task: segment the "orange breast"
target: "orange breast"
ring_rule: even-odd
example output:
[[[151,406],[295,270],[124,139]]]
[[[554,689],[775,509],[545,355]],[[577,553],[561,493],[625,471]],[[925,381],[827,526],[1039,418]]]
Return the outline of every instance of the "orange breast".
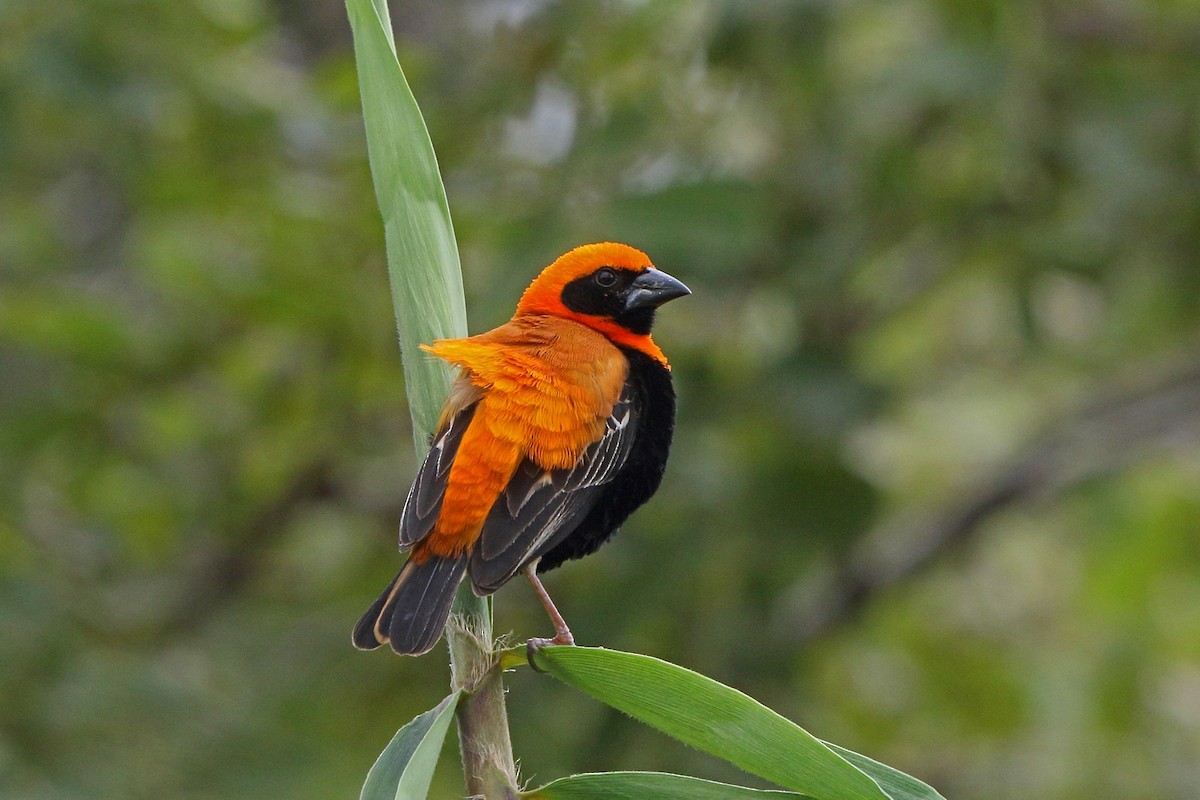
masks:
[[[459,367],[481,394],[471,425],[465,433],[449,475],[442,511],[430,535],[413,552],[415,558],[458,555],[473,545],[491,508],[525,457],[546,469],[568,468],[577,464],[587,447],[604,435],[605,422],[620,395],[629,365],[619,349],[601,334],[574,321],[548,316],[519,317],[489,332],[465,339],[441,340],[425,349]]]

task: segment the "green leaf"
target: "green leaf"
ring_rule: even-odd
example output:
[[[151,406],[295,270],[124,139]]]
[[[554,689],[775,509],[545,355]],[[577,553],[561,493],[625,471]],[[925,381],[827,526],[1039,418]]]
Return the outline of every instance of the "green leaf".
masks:
[[[789,792],[754,789],[673,774],[644,772],[610,772],[580,774],[556,780],[540,788],[521,794],[528,800],[778,800],[799,799],[805,796]]]
[[[382,752],[369,772],[360,795],[360,800],[421,800],[426,797],[450,722],[462,692],[455,691],[432,709],[420,715],[401,728]]]
[[[599,700],[683,742],[784,787],[823,800],[899,800],[903,798],[940,798],[933,789],[909,777],[902,793],[890,794],[887,789],[899,789],[898,773],[888,770],[886,781],[871,778],[885,773],[865,769],[867,764],[883,766],[859,756],[863,763],[852,763],[795,724],[743,693],[689,670],[648,656],[595,648],[571,647],[544,647],[533,656],[536,666]]]
[[[868,757],[831,743],[823,741],[823,744],[873,778],[892,800],[939,800],[942,796],[925,783],[909,775]]]
[[[527,646],[524,643],[495,652],[498,658],[498,666],[503,671],[510,671],[522,667],[529,666]]]
[[[467,335],[465,304],[459,256],[445,191],[433,147],[424,120],[397,58],[386,0],[345,0],[352,28],[371,173],[384,224],[389,278],[403,362],[416,453],[425,453],[449,388],[449,365],[422,352],[418,344]],[[454,612],[479,621],[478,627],[490,630],[491,602],[461,588],[455,599]]]
[[[351,23],[371,171],[384,224],[389,276],[418,453],[424,451],[449,388],[449,369],[442,361],[427,356],[417,346],[423,342],[466,335],[466,314],[458,252],[444,187],[425,123],[397,59],[385,0],[346,0]]]

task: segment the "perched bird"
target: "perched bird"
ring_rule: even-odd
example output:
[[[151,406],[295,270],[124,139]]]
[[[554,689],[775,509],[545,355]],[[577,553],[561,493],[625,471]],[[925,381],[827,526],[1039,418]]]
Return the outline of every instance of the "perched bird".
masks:
[[[594,552],[660,485],[674,429],[675,397],[667,359],[649,335],[658,306],[691,292],[682,282],[654,268],[646,254],[626,245],[601,242],[570,250],[541,272],[523,294],[511,321],[485,333],[462,339],[439,340],[422,348],[459,368],[431,446],[408,494],[400,522],[399,547],[411,553],[401,572],[359,620],[352,637],[356,647],[369,650],[388,643],[398,654],[424,654],[439,640],[458,586],[466,575],[478,595],[489,595],[521,571],[528,577],[556,628],[553,643],[573,644],[572,635],[535,574]]]

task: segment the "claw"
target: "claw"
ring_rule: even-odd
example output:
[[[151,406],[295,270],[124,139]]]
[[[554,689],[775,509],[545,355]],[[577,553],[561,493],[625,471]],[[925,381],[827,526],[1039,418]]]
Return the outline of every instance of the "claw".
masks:
[[[527,660],[530,666],[534,671],[543,673],[546,672],[535,664],[534,657],[538,651],[547,646],[556,646],[561,645],[574,646],[575,644],[573,637],[569,630],[559,632],[554,638],[532,638],[527,641],[526,648]]]

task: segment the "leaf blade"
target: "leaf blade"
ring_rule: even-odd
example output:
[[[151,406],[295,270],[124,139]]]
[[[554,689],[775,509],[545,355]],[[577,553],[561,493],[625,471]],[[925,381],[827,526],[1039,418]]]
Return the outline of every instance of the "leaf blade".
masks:
[[[620,771],[601,773],[584,773],[558,779],[520,796],[527,800],[801,800],[804,795],[784,791],[755,789],[669,773]]]
[[[825,800],[892,800],[874,779],[795,724],[745,694],[692,671],[652,657],[597,648],[571,647],[544,647],[533,656],[538,667],[591,696],[683,742],[788,789]]]
[[[946,800],[934,788],[916,778],[871,758],[829,742],[821,740],[824,745],[871,777],[893,800]]]
[[[444,187],[426,125],[396,57],[386,3],[381,0],[346,0],[352,31],[372,177],[384,225],[389,278],[418,453],[425,450],[449,387],[449,367],[439,360],[427,357],[417,348],[420,343],[466,335],[466,313],[458,251]]]
[[[399,730],[381,753],[368,773],[360,794],[360,800],[419,800],[426,796],[449,725],[461,696],[461,691],[455,691],[433,708],[413,719]]]

